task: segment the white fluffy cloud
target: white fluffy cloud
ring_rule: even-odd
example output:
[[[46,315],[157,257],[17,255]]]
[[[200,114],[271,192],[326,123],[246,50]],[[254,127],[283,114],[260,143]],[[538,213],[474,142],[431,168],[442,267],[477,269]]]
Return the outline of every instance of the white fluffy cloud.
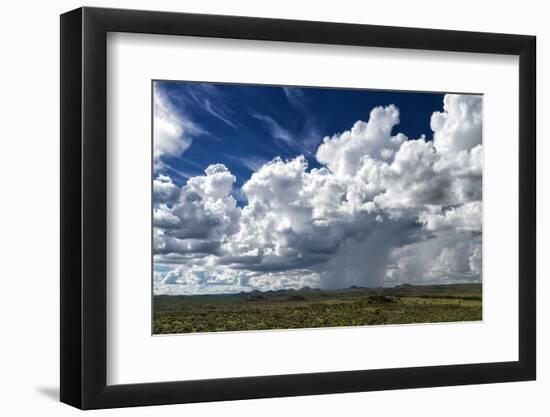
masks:
[[[201,265],[178,265],[167,272],[155,274],[155,293],[172,294],[181,293],[182,287],[186,293],[221,293],[247,291],[254,289],[262,291],[285,289],[298,289],[308,287],[312,288],[319,287],[320,282],[317,274],[307,270],[299,270],[287,272],[271,272],[263,273],[235,270],[223,266]]]
[[[153,218],[155,229],[154,242],[155,253],[162,256],[158,261],[169,260],[164,256],[168,254],[185,255],[184,260],[193,255],[201,257],[211,253],[218,253],[221,246],[225,239],[237,231],[240,215],[240,210],[237,206],[236,201],[230,194],[235,178],[224,165],[216,164],[208,167],[205,171],[205,175],[191,178],[179,192],[177,199],[173,199],[170,204],[166,204],[164,199],[155,200],[156,204],[154,208]],[[167,188],[165,180],[160,190]]]
[[[389,261],[385,273],[385,284],[394,285],[402,283],[423,284],[442,284],[456,282],[479,282],[481,278],[481,235],[473,233],[459,232],[452,230],[445,230],[429,236],[425,239],[403,246],[390,249]]]
[[[399,110],[393,105],[372,109],[368,122],[357,121],[351,130],[324,139],[315,154],[322,168],[309,169],[306,158],[300,155],[290,160],[275,159],[258,168],[240,190],[247,199],[247,204],[240,208],[231,194],[236,179],[223,164],[210,165],[202,176],[192,177],[180,190],[166,177],[159,176],[154,182],[155,262],[171,269],[155,278],[156,292],[220,292],[307,286],[342,287],[353,285],[379,286],[400,283],[479,281],[481,272],[481,183],[482,161],[481,126],[482,111],[481,97],[446,95],[443,112],[433,114],[431,121],[435,141],[428,141],[423,137],[411,140],[399,133],[392,136],[392,131],[399,122]]]
[[[431,127],[434,132],[434,143],[437,150],[442,153],[458,154],[460,151],[469,150],[482,143],[482,100],[480,96],[472,95],[455,95],[449,94],[444,97],[444,108],[443,112],[436,112],[432,115],[431,122]]]
[[[153,95],[153,110],[154,118],[153,122],[154,136],[154,156],[156,165],[161,164],[160,158],[164,155],[180,156],[191,144],[193,135],[199,134],[202,130],[177,111],[168,98],[159,88],[155,88]]]
[[[164,175],[160,175],[153,180],[153,200],[157,203],[171,203],[175,201],[179,197],[180,191],[178,187],[174,184],[169,176]]]
[[[391,137],[392,128],[399,123],[399,110],[393,105],[386,107],[377,107],[371,110],[369,122],[357,121],[351,129],[340,134],[324,138],[317,151],[316,157],[319,162],[326,165],[335,175],[342,176],[346,175],[351,176],[355,174],[360,167],[363,158],[367,155],[375,159],[385,159],[390,157],[397,148],[408,139],[403,133]]]
[[[462,205],[444,210],[439,207],[435,208],[431,211],[422,212],[418,217],[419,221],[423,224],[427,230],[433,231],[445,229],[451,229],[459,231],[474,231],[481,232],[482,224],[482,205],[481,201],[467,202]]]

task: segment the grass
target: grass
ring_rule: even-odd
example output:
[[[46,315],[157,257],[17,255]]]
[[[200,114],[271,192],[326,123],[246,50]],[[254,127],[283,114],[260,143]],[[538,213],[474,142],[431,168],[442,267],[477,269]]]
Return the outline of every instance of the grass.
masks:
[[[403,285],[391,288],[378,288],[374,289],[353,287],[341,290],[325,290],[309,289],[243,293],[235,294],[183,296],[173,296],[161,295],[154,296],[154,334],[256,330],[309,328],[370,325],[470,321],[478,321],[482,319],[482,284],[453,284],[449,285],[415,286]]]

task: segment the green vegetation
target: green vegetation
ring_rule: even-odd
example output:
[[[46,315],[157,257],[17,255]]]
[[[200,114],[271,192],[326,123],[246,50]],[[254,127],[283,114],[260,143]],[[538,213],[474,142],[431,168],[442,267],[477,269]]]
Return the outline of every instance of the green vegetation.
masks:
[[[327,290],[309,289],[260,292],[256,291],[236,294],[186,296],[154,296],[154,334],[280,329],[419,323],[451,322],[460,321],[477,321],[482,319],[482,284],[463,284],[420,286],[404,285],[390,288],[378,288],[374,289],[354,287],[341,290]]]

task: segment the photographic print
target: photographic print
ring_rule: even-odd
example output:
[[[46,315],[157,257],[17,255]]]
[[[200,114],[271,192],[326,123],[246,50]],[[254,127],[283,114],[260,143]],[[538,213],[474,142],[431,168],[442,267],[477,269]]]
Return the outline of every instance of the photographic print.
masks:
[[[477,321],[482,320],[482,187],[483,149],[482,140],[483,96],[478,94],[392,91],[357,89],[259,85],[154,80],[152,86],[153,334],[166,334]]]

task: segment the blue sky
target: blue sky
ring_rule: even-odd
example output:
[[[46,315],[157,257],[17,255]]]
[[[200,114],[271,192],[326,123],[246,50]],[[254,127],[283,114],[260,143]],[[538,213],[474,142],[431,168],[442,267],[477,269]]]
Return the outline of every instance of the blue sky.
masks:
[[[209,164],[222,163],[237,177],[237,185],[241,186],[251,175],[254,169],[277,156],[287,159],[303,154],[312,168],[319,166],[314,154],[323,137],[347,130],[358,120],[367,121],[372,107],[394,104],[400,111],[400,123],[393,129],[405,134],[410,138],[419,138],[423,133],[428,140],[432,139],[430,117],[433,112],[442,110],[444,93],[389,92],[373,90],[290,87],[165,81],[156,81],[154,88],[163,91],[183,117],[191,120],[202,129],[183,156],[164,158],[168,173],[173,175],[174,182],[181,186],[190,175],[200,175]]]
[[[342,289],[353,285],[373,287],[391,286],[403,283],[424,284],[481,281],[482,143],[483,96],[475,95],[403,92],[331,88],[311,88],[164,81],[153,82],[153,143],[154,147],[153,202],[154,293],[158,294],[200,294],[309,287]]]

